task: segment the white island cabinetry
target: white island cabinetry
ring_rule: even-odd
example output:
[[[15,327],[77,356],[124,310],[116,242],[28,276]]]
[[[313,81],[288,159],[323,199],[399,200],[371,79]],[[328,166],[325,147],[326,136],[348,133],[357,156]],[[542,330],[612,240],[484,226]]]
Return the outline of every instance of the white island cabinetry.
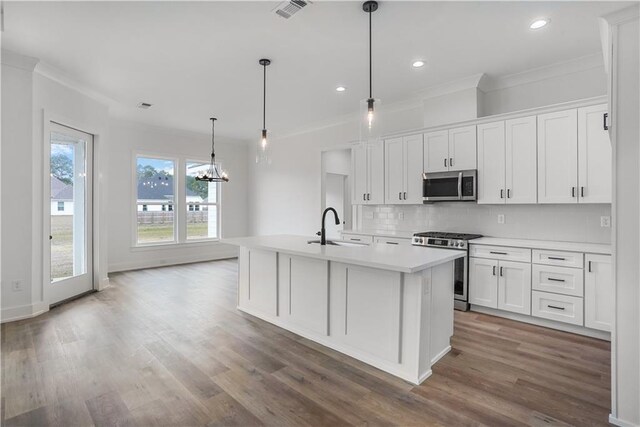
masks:
[[[453,334],[453,260],[464,255],[463,251],[457,251],[386,244],[336,246],[323,246],[307,243],[307,238],[298,236],[270,236],[264,237],[225,239],[225,243],[240,246],[239,261],[238,308],[243,311],[416,384],[420,383],[431,374],[431,366],[450,350],[450,339]]]

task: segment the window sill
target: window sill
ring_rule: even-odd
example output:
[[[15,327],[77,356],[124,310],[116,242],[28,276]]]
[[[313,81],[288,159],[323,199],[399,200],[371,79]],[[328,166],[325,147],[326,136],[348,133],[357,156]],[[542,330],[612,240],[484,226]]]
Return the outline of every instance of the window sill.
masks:
[[[133,245],[131,248],[132,251],[141,251],[162,250],[178,248],[197,247],[203,246],[207,246],[212,244],[216,245],[221,244],[219,237],[214,239],[198,240],[176,243],[175,242],[169,243],[154,243],[138,245]]]

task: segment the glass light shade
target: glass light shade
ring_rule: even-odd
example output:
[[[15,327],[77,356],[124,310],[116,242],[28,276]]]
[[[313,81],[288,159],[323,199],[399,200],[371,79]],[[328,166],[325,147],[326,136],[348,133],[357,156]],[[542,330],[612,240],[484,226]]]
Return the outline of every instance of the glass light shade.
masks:
[[[363,144],[373,143],[371,142],[379,141],[382,134],[381,129],[382,129],[381,122],[381,113],[380,109],[381,103],[380,99],[368,100],[370,99],[365,99],[360,101],[359,130],[360,142]]]
[[[257,142],[256,149],[256,163],[261,164],[271,164],[271,145],[267,134],[267,130],[263,129],[260,137]]]

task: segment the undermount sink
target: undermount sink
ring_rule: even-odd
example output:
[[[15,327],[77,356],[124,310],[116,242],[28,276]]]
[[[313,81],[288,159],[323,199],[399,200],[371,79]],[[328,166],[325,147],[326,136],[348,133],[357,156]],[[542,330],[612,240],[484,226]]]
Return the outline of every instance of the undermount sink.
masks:
[[[337,241],[327,240],[325,245],[336,246],[354,247],[369,246],[365,243],[359,243],[343,241]],[[310,240],[312,241],[308,241],[308,244],[320,244],[320,240]]]

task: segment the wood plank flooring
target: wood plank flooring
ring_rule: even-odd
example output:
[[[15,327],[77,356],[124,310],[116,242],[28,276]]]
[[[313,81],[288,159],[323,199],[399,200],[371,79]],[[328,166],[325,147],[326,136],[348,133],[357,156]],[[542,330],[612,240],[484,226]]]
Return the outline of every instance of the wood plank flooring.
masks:
[[[111,274],[112,287],[61,306],[37,318],[2,325],[2,418],[4,426],[290,426],[394,425],[409,426],[606,425],[610,404],[610,343],[480,314],[456,312],[453,350],[435,366],[433,376],[417,387],[355,360],[235,310],[236,302],[237,261],[228,260]]]

